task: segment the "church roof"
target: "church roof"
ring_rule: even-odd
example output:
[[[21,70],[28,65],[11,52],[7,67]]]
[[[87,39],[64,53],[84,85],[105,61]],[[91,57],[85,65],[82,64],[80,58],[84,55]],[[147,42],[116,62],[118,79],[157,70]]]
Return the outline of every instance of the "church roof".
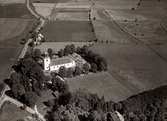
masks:
[[[65,64],[73,62],[73,60],[71,58],[67,57],[61,57],[63,58],[51,59],[50,67],[51,66],[53,66]]]

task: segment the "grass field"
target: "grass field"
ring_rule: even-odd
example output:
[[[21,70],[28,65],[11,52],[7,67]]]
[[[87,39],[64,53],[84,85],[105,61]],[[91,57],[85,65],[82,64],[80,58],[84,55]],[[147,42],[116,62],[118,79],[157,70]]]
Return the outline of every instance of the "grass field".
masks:
[[[56,42],[65,41],[70,42],[68,41],[74,42],[81,41],[85,41],[94,40],[95,38],[95,36],[91,29],[90,23],[87,21],[50,21],[44,26],[43,33],[48,41]]]
[[[15,106],[15,105],[8,102],[7,102],[5,103],[4,104],[0,111],[0,120],[3,121],[16,121],[20,119],[24,119],[24,117],[29,116],[27,115],[31,115],[25,111],[22,110]]]
[[[107,99],[111,99],[114,101],[118,101],[123,100],[128,97],[150,89],[160,87],[158,86],[166,85],[167,83],[166,81],[167,77],[166,73],[167,71],[167,62],[159,57],[153,52],[145,46],[144,45],[124,44],[97,44],[90,48],[91,49],[96,53],[98,53],[106,59],[108,63],[108,73],[110,74],[103,76],[98,76],[98,74],[92,77],[87,76],[83,77],[79,77],[75,79],[72,79],[69,83],[71,90],[74,90],[80,88],[85,88],[100,95],[104,94],[105,98]],[[163,51],[164,52],[163,56],[166,57],[167,55],[165,47],[164,50],[159,51]],[[115,87],[111,86],[113,82],[118,84],[114,86]],[[122,90],[122,86],[125,93],[121,93],[120,90]],[[107,84],[111,82],[111,85]],[[106,85],[102,83],[107,83]],[[111,90],[114,89],[113,91],[108,91]],[[99,86],[102,85],[101,87]],[[113,96],[116,95],[118,96]]]
[[[31,14],[26,7],[26,5],[24,4],[20,4],[22,3],[18,4],[20,3],[16,4],[1,4],[0,7],[1,15],[0,13],[0,18],[33,18],[33,14],[32,16]]]

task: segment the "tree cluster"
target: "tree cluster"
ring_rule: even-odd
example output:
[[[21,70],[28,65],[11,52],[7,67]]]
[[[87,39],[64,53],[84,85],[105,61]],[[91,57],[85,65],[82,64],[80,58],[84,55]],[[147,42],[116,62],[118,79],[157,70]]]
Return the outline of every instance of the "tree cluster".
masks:
[[[76,49],[74,44],[70,44],[72,45],[66,45],[64,49],[60,49],[58,52],[58,56],[60,57],[65,56],[69,56],[67,55],[72,54],[77,51],[76,50]]]
[[[76,52],[82,56],[85,60],[91,64],[91,71],[93,72],[102,71],[106,71],[107,69],[107,63],[105,59],[106,58],[104,58],[98,54],[94,53],[92,50],[89,50],[88,46],[84,45],[86,46],[80,47],[82,48],[78,47]]]
[[[131,97],[124,101],[121,102],[126,106],[124,113],[125,116],[127,121],[165,121],[167,118],[166,113],[167,115],[166,104],[167,100],[167,95],[166,90],[167,92],[167,87],[166,86],[158,88],[157,89],[142,93],[135,96]]]
[[[47,101],[49,102],[49,106],[51,110],[48,112],[46,117],[48,120],[49,121],[113,121],[108,119],[112,119],[111,117],[107,116],[108,112],[109,112],[113,111],[114,107],[113,109],[114,103],[111,101],[105,101],[104,97],[100,98],[95,94],[88,93],[87,91],[83,90],[78,90],[76,91],[71,93],[67,91],[68,92],[61,93],[61,95],[57,98],[51,101]]]
[[[41,90],[43,90],[45,81],[45,76],[43,72],[42,67],[38,64],[38,60],[41,56],[41,52],[38,50],[33,50],[33,52],[28,54],[27,55],[25,58],[19,60],[13,67],[13,69],[16,71],[11,74],[10,79],[8,82],[8,84],[11,88],[11,95],[15,98],[21,101],[29,106],[34,106],[34,105],[37,100],[37,96],[40,96],[41,94]]]

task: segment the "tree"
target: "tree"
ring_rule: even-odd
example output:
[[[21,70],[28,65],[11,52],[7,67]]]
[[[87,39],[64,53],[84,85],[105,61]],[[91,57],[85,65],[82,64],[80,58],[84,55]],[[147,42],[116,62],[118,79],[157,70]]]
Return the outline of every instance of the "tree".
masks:
[[[14,97],[18,99],[22,99],[21,98],[25,93],[25,91],[24,86],[18,83],[15,84],[14,83],[11,89]]]
[[[53,54],[53,50],[50,48],[49,47],[47,51],[50,58],[52,58]]]
[[[89,46],[85,45],[81,48],[81,53],[84,54],[88,54],[88,50],[89,52],[88,48],[88,47]]]
[[[58,74],[62,77],[66,77],[67,75],[67,71],[65,67],[63,66],[59,68],[59,70]]]
[[[91,71],[95,73],[97,72],[97,65],[94,63],[92,63],[91,66]]]
[[[58,56],[61,57],[65,56],[64,55],[64,50],[62,49],[61,48],[58,52]]]
[[[17,85],[20,81],[20,74],[16,72],[13,72],[10,76],[10,80],[9,85],[12,86],[12,85],[17,83]]]
[[[107,113],[107,121],[114,121],[110,113]]]
[[[51,121],[61,121],[60,113],[59,115],[58,112],[54,111],[56,112],[52,112],[51,117]]]
[[[66,83],[59,78],[55,76],[55,77],[52,78],[52,88],[55,92],[57,90],[59,92],[65,92],[67,90],[67,86]]]
[[[31,107],[34,107],[38,99],[38,96],[36,95],[37,94],[31,91],[28,92],[27,93],[26,91],[24,100],[25,104],[26,104]]]
[[[82,72],[81,68],[77,66],[76,66],[74,74],[76,76],[81,74]]]
[[[70,92],[68,91],[67,91],[63,93],[59,96],[59,104],[61,105],[65,105],[69,104],[70,101],[72,96]]]
[[[89,70],[90,68],[88,63],[85,63],[83,66],[83,73],[88,74],[89,72]]]
[[[76,45],[72,44],[70,46],[71,51],[70,49],[70,54],[73,54],[76,50],[75,46]]]
[[[64,55],[66,56],[70,54],[71,53],[71,49],[70,45],[66,45],[64,49]]]
[[[40,58],[41,57],[41,53],[40,49],[35,49],[33,52],[33,57],[36,58]]]
[[[73,74],[73,69],[72,68],[68,68],[67,71],[67,77],[72,78]]]
[[[99,70],[102,71],[106,71],[107,69],[107,63],[105,59],[104,58],[100,58],[102,59],[99,59]]]

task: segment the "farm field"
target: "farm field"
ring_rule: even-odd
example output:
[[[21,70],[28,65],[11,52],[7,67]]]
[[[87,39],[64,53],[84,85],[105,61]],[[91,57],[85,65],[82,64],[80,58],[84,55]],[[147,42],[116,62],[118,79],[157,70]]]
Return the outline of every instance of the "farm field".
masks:
[[[93,32],[92,31],[90,24],[90,22],[86,21],[50,21],[44,26],[43,33],[44,35],[48,41],[53,42],[68,41],[66,42],[72,41],[70,42],[84,41],[88,41],[95,40],[95,36]]]
[[[26,5],[24,4],[19,3],[17,4],[0,4],[0,12],[1,10],[0,18],[29,18],[30,19],[35,17],[32,15],[31,14],[26,7]]]
[[[17,107],[13,104],[12,104],[9,102],[5,102],[0,111],[0,117],[1,121],[18,121],[20,119],[24,119],[24,117],[27,117],[25,116],[31,115],[25,111],[22,110]]]
[[[117,102],[121,100],[126,98],[127,96],[132,95],[133,92],[132,92],[127,88],[112,77],[109,73],[105,72],[101,72],[103,73],[93,74],[91,74],[84,76],[75,77],[67,80],[68,84],[69,84],[69,88],[72,92],[77,90],[80,89],[85,89],[90,92],[93,93],[97,93],[99,97],[100,97],[104,96],[105,100],[111,100],[115,102]]]
[[[69,45],[74,44],[76,48],[77,47],[81,47],[85,45],[89,45],[93,43],[90,42],[45,42],[40,45],[35,47],[35,48],[40,49],[42,53],[47,52],[48,48],[51,48],[54,52],[58,52],[60,49],[64,49],[66,45]]]
[[[30,23],[34,23],[33,20],[29,19],[25,19],[9,18],[0,18],[0,27],[1,25],[0,32],[0,43],[7,43],[7,41],[6,40],[16,37],[20,35],[25,32],[27,28],[29,28],[28,26],[32,24]]]
[[[64,3],[69,1],[71,0],[31,0],[32,2],[37,3]]]
[[[134,11],[130,10],[107,10],[112,19],[119,24],[119,26],[125,30],[133,36],[147,43],[155,44],[159,43],[161,44],[166,43],[167,36],[166,33],[160,24],[160,21],[161,23],[163,18],[164,20],[164,15],[166,15],[167,13],[166,9],[167,7],[167,2],[165,1],[157,2],[159,1],[153,0],[151,1],[142,1],[140,2],[140,6],[135,10]],[[165,24],[161,24],[164,26],[165,26]]]
[[[0,0],[0,3],[3,4],[7,4],[20,3],[25,3],[25,0]]]
[[[108,63],[108,74],[104,76],[98,76],[98,74],[92,77],[86,76],[77,78],[69,81],[70,88],[71,90],[75,90],[80,88],[84,88],[94,93],[96,92],[100,95],[104,94],[105,98],[108,100],[110,99],[114,101],[118,101],[123,100],[133,95],[137,94],[146,90],[148,90],[162,86],[167,84],[166,80],[167,76],[166,74],[167,68],[167,62],[159,57],[153,52],[145,46],[144,45],[126,44],[120,44],[117,43],[113,44],[97,44],[90,48],[92,50],[96,53],[98,53],[106,59]],[[103,83],[111,83],[112,86],[113,80],[118,85],[114,87],[115,91],[110,91],[113,87],[108,84],[106,85]],[[160,51],[164,51],[164,56],[166,56],[167,55],[166,51],[162,50]],[[127,93],[121,93],[121,91],[123,86],[123,90]],[[110,92],[110,95],[116,95],[118,96],[109,96],[108,92]],[[102,85],[102,87],[98,86]],[[120,89],[120,85],[122,85],[121,87]]]
[[[55,14],[52,14],[50,18],[52,19],[50,20],[63,20],[66,21],[64,20],[69,21],[89,21],[89,17],[88,12],[59,12]]]

